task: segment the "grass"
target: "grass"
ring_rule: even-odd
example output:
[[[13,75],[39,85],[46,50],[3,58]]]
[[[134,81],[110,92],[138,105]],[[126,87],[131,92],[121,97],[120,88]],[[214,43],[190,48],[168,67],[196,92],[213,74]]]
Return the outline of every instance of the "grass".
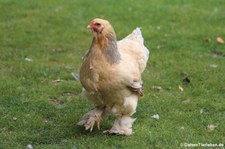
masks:
[[[187,1],[179,0],[169,1],[165,0],[137,1],[130,0],[119,1],[101,0],[97,1],[85,0],[69,0],[65,1],[55,0],[38,1],[14,0],[0,0],[0,106],[0,148],[8,149],[15,148],[25,148],[30,143],[35,149],[42,148],[52,149],[59,148],[164,148],[182,148],[181,143],[200,143],[225,144],[225,76],[225,46],[216,42],[217,37],[225,38],[224,22],[225,18],[225,2],[221,0],[191,0]],[[113,120],[112,115],[103,123],[101,132],[95,129],[93,133],[85,132],[83,128],[76,125],[79,120],[92,106],[85,98],[80,95],[81,85],[72,78],[71,73],[79,70],[81,59],[85,52],[89,48],[92,37],[91,32],[84,27],[95,17],[105,18],[111,21],[117,33],[118,40],[122,38],[139,25],[142,29],[146,46],[151,49],[151,56],[143,78],[145,85],[145,95],[139,102],[136,115],[137,119],[133,126],[135,134],[128,137],[103,135],[102,131],[111,127]],[[217,126],[212,132],[207,129],[208,124]],[[150,117],[155,114],[159,114],[159,121]],[[204,37],[210,37],[212,42],[205,42]],[[190,79],[189,83],[182,82],[184,77]],[[179,84],[183,88],[184,92],[178,88]],[[25,58],[29,58],[34,61],[26,61]]]

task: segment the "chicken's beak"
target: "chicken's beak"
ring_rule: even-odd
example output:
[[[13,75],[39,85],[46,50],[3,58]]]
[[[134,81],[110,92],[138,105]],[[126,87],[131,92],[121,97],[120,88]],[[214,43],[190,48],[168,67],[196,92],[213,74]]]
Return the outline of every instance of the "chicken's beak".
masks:
[[[92,29],[94,24],[92,23],[94,22],[90,22],[90,23],[87,27],[88,29]]]
[[[91,29],[92,28],[90,24],[86,27],[89,29]]]

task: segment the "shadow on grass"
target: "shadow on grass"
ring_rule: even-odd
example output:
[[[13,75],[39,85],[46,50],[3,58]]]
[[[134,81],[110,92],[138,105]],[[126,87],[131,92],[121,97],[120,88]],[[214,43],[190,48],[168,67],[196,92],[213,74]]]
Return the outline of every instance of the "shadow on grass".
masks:
[[[23,99],[11,100],[2,101],[2,104],[6,106],[12,106],[10,115],[8,115],[10,124],[6,123],[7,121],[1,125],[11,133],[6,139],[15,142],[24,146],[28,144],[37,145],[59,144],[72,140],[76,143],[81,142],[85,140],[93,140],[97,138],[106,140],[113,138],[117,139],[122,137],[109,136],[104,134],[103,135],[103,131],[111,128],[114,120],[114,116],[110,115],[106,118],[105,118],[99,131],[95,126],[92,132],[88,131],[87,132],[83,126],[78,126],[77,124],[82,116],[84,114],[90,110],[91,106],[82,98],[79,96],[59,106],[55,106],[51,101],[47,100],[27,101],[23,101]],[[16,120],[12,120],[13,115],[19,118]]]
[[[79,121],[79,118],[75,118],[72,112],[67,112],[71,110],[65,110],[65,109],[61,111],[63,113],[57,112],[54,116],[50,117],[49,121],[44,124],[40,125],[42,126],[37,126],[36,124],[32,124],[34,125],[32,129],[26,130],[19,135],[17,136],[16,141],[19,142],[24,145],[30,144],[37,145],[58,144],[67,142],[69,140],[75,140],[77,144],[79,141],[86,140],[91,140],[96,138],[96,137],[101,139],[103,138],[107,139],[110,137],[110,138],[114,138],[116,136],[111,136],[104,134],[103,131],[111,128],[113,121],[112,117],[109,116],[104,122],[101,126],[101,128],[99,131],[95,126],[92,132],[88,131],[87,132],[83,126],[76,125]],[[56,117],[60,115],[62,115],[57,119]],[[65,118],[64,115],[68,115]]]

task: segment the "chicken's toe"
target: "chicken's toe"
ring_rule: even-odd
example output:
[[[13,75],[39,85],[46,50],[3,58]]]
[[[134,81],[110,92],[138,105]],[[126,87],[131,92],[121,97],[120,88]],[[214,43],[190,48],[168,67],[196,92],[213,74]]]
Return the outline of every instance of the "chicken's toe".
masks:
[[[100,129],[100,124],[102,120],[102,116],[101,118],[103,111],[98,109],[95,109],[91,111],[86,114],[78,124],[79,125],[84,126],[85,128],[85,130],[90,130],[91,133],[93,129],[93,128],[96,122],[96,124],[98,129]]]

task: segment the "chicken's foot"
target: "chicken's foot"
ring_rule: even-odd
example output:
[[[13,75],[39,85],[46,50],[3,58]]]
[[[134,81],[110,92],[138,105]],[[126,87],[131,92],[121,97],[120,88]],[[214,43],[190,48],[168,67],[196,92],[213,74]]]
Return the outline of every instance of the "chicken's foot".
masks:
[[[85,127],[85,130],[90,130],[90,132],[92,131],[95,124],[96,123],[98,129],[100,130],[100,124],[102,120],[102,114],[105,112],[103,111],[105,110],[96,108],[92,110],[83,116],[82,120],[77,124]]]
[[[128,116],[122,116],[124,117],[120,117],[116,119],[114,123],[112,128],[109,130],[103,131],[103,133],[110,135],[131,135],[133,133],[132,130],[132,126],[133,122],[137,119],[134,119]]]

